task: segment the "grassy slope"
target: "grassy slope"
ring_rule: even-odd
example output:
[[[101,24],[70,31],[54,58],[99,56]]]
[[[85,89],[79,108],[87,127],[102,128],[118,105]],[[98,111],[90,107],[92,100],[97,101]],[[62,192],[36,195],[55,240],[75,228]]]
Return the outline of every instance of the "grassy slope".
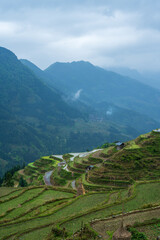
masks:
[[[153,203],[151,204],[158,203],[160,204],[159,200],[160,194],[160,183],[154,183],[150,184],[144,184],[137,186],[137,193],[136,197],[129,201],[125,203],[125,210],[126,212],[134,210],[143,207],[145,203],[146,204]],[[102,210],[97,211],[86,215],[72,221],[70,221],[67,223],[63,225],[68,229],[75,231],[79,229],[81,225],[81,222],[87,222],[92,220],[96,218],[103,218],[107,217],[111,215],[120,213],[122,210],[122,204],[117,204],[117,205],[109,207],[107,207]]]
[[[74,232],[80,229],[82,221],[86,223],[96,218],[102,218],[121,213],[123,205],[121,201],[125,201],[124,207],[125,213],[133,210],[160,205],[160,183],[154,181],[159,178],[159,164],[158,160],[160,153],[160,135],[152,132],[141,136],[134,140],[126,143],[124,149],[117,151],[114,146],[108,148],[82,158],[76,157],[74,162],[70,162],[68,156],[67,161],[70,172],[59,170],[57,165],[59,161],[51,157],[44,157],[26,167],[24,171],[24,178],[30,177],[32,182],[31,185],[40,184],[39,177],[44,175],[45,171],[53,170],[58,178],[66,181],[65,192],[63,187],[57,189],[51,187],[46,189],[42,186],[38,188],[29,189],[29,188],[15,190],[7,190],[3,189],[0,206],[0,235],[3,237],[14,234],[20,239],[35,239],[39,231],[43,236],[47,235],[54,223],[59,223],[61,227],[65,227],[69,231]],[[81,178],[84,185],[88,190],[86,195],[74,198],[68,187],[71,182],[75,177],[77,184]],[[94,168],[88,173],[85,172],[86,166],[93,164]],[[132,179],[137,179],[138,186],[135,184],[131,186]],[[137,163],[144,166],[139,169],[134,169]],[[106,192],[99,192],[102,188]],[[153,182],[144,182],[153,179]],[[15,208],[8,211],[10,207]],[[126,190],[121,189],[123,186]],[[141,175],[136,174],[141,172]],[[96,183],[93,179],[96,178]],[[37,230],[38,226],[40,230]],[[92,192],[94,189],[95,193]]]
[[[76,217],[77,216],[82,215],[82,216],[72,220],[72,219],[62,225],[63,226],[70,231],[74,231],[78,230],[81,226],[82,220],[84,223],[90,221],[95,218],[103,218],[108,216],[114,214],[118,213],[122,211],[122,206],[119,201],[117,197],[113,198],[107,205],[108,198],[106,193],[98,194],[94,194],[82,197],[76,199],[71,201],[69,205],[63,205],[66,207],[61,208],[56,212],[50,215],[39,218],[37,214],[37,216],[25,222],[18,222],[17,218],[17,224],[13,223],[12,225],[5,225],[0,228],[0,233],[2,237],[18,232],[18,233],[23,232],[30,228],[35,228],[40,226],[42,227],[47,224],[52,225],[56,221],[62,221],[68,218],[68,216]],[[136,197],[125,203],[125,211],[129,211],[137,209],[142,207],[146,204],[150,203],[155,204],[159,203],[160,189],[160,183],[149,183],[147,184],[141,184],[136,187]],[[25,211],[27,210],[24,203],[20,211]],[[31,200],[31,204],[39,204],[39,201]],[[41,197],[41,201],[45,201],[44,195],[42,193]],[[17,203],[21,202],[21,197],[16,199]],[[31,235],[36,236],[37,232],[38,231],[34,231]],[[26,194],[29,194],[34,189],[26,191]],[[40,231],[47,231],[48,227]],[[23,217],[23,221],[28,218]],[[13,216],[11,215],[9,216],[15,217],[12,211]],[[17,210],[16,208],[15,214],[17,214]],[[112,207],[111,204],[116,204]],[[38,196],[36,200],[40,199]],[[69,193],[63,193],[64,195]],[[47,191],[52,191],[51,189]],[[89,210],[90,212],[86,214]],[[101,210],[99,209],[104,208]]]

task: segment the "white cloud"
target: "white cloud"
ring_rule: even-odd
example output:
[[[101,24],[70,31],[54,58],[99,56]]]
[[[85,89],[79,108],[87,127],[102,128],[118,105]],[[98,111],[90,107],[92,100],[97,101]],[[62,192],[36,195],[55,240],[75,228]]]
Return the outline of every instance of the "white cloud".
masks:
[[[17,0],[17,1],[2,0],[0,12],[0,39],[1,45],[10,49],[20,58],[27,58],[42,68],[44,68],[56,61],[67,61],[86,60],[98,65],[105,67],[110,66],[121,66],[134,67],[138,69],[159,69],[158,61],[160,57],[159,45],[160,37],[160,17],[159,13],[160,1],[158,0],[153,1],[135,0],[131,1],[125,0],[101,0],[97,1],[93,0],[77,1],[70,0],[66,1],[62,0],[28,1]]]
[[[80,95],[82,91],[82,89],[80,89],[74,94],[74,98],[72,99],[77,100],[80,98]]]
[[[10,36],[16,34],[16,32],[17,32],[19,28],[18,28],[17,24],[13,23],[14,22],[0,21],[0,37],[5,37]]]

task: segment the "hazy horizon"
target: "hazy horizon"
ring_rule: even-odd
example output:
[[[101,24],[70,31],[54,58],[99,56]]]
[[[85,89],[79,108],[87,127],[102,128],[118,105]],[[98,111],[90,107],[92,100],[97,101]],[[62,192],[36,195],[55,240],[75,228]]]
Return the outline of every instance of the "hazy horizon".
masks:
[[[50,0],[34,2],[30,0],[26,2],[19,0],[14,1],[6,0],[2,0],[0,12],[0,36],[1,46],[9,49],[15,53],[19,59],[23,58],[29,60],[42,69],[46,68],[53,63],[58,62],[69,62],[82,60],[91,62],[93,64],[105,68],[120,67],[124,68],[135,69],[141,72],[147,70],[155,72],[160,71],[159,63],[160,55],[159,47],[160,35],[160,14],[159,16],[160,2],[157,0],[153,1],[135,0],[131,2],[124,0],[112,0],[114,1],[104,0],[96,1],[92,0],[72,1],[56,0],[50,1]]]

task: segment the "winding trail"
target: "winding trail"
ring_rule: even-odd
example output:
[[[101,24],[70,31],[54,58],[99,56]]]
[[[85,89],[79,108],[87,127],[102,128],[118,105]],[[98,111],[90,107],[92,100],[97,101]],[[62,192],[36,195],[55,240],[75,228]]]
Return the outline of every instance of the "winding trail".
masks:
[[[70,161],[74,161],[74,158],[78,156],[80,153],[69,153],[74,156],[70,158]]]
[[[63,155],[52,155],[52,156],[63,160]]]
[[[52,185],[50,181],[50,177],[51,177],[53,171],[48,171],[50,172],[46,172],[43,178],[45,183],[45,185],[50,185],[51,186]]]
[[[69,172],[68,165],[67,163],[63,168],[65,170],[68,172]]]
[[[75,186],[76,180],[73,180],[71,183],[72,188],[75,190],[76,190],[76,184]]]
[[[81,157],[85,157],[97,151],[102,150],[100,149],[96,149],[88,152],[72,153],[68,153],[72,155],[72,158],[71,156],[70,161],[74,161],[74,158],[78,156]],[[46,172],[43,178],[45,183],[45,185],[52,185],[50,180],[51,174],[52,176],[53,171],[48,171],[50,172]],[[63,159],[63,155],[52,155],[52,156],[60,159],[64,161],[65,163],[66,161]],[[71,183],[72,188],[75,189],[76,189],[76,184],[75,186],[76,180],[73,180]],[[66,164],[66,165],[62,167],[62,168],[68,172],[69,172],[68,166],[67,162]]]

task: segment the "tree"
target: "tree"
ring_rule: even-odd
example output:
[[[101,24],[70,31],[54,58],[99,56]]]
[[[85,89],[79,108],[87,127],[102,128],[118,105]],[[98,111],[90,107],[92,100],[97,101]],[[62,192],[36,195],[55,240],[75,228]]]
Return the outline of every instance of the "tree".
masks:
[[[14,186],[14,182],[12,178],[12,174],[9,172],[8,171],[5,175],[4,180],[6,186],[9,187],[13,187]]]
[[[26,181],[26,179],[25,181],[21,175],[21,178],[19,180],[19,186],[22,187],[26,187],[28,185]]]

